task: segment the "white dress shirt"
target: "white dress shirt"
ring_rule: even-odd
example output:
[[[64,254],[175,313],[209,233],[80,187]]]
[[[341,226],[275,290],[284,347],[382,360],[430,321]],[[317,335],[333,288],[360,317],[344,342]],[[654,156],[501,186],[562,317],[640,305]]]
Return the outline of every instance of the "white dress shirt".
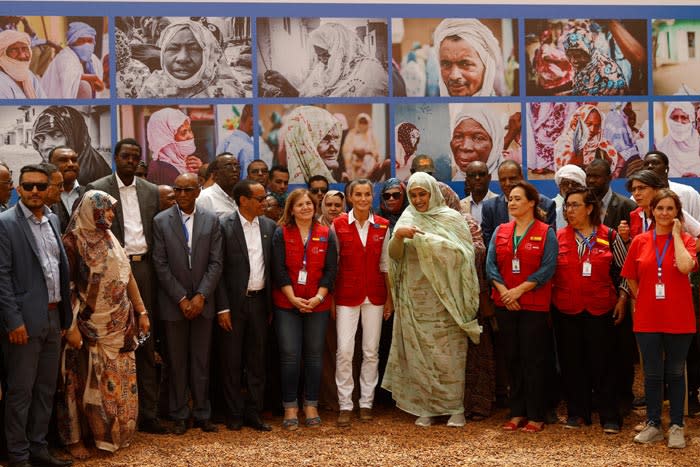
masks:
[[[257,291],[265,288],[265,275],[264,260],[262,242],[260,229],[259,218],[255,217],[251,223],[239,213],[239,215],[245,238],[248,254],[250,270],[247,289],[251,291]]]
[[[226,193],[216,182],[215,184],[201,191],[199,196],[196,201],[197,207],[206,209],[212,211],[218,216],[220,221],[237,210],[237,206],[233,198]]]
[[[478,224],[482,224],[482,212],[483,204],[486,200],[494,198],[498,196],[498,195],[490,190],[489,189],[481,202],[474,201],[472,195],[467,196],[461,200],[460,205],[463,211],[468,213],[475,219]]]
[[[76,179],[73,186],[71,190],[67,192],[62,190],[60,194],[61,200],[65,208],[70,216],[72,212],[75,201],[80,197],[79,189],[80,191],[80,186],[77,179]]]
[[[128,256],[145,254],[148,250],[148,245],[145,237],[136,188],[136,178],[133,179],[131,184],[127,186],[122,181],[119,176],[115,176],[120,194],[122,214],[124,222],[124,250]]]

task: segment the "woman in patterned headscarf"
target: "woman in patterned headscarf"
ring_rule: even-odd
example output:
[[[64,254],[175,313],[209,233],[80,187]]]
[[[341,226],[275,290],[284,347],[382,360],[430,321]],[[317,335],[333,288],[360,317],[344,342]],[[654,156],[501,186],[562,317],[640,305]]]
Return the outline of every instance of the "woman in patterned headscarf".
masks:
[[[475,260],[474,247],[469,229],[462,215],[447,207],[436,180],[426,173],[417,172],[409,178],[408,188],[410,203],[395,226],[389,248],[391,290],[395,308],[394,326],[391,349],[382,387],[390,391],[399,408],[417,416],[416,425],[429,426],[434,416],[450,415],[448,426],[464,426],[464,401],[467,337],[478,343],[480,331],[475,317],[479,306],[479,284],[474,264]]]
[[[288,114],[281,132],[284,137],[288,168],[290,176],[289,183],[307,183],[309,178],[314,175],[322,175],[331,183],[337,183],[331,172],[338,167],[338,155],[340,150],[341,124],[334,116],[324,109],[313,106],[300,106]]]
[[[62,397],[57,402],[57,418],[61,440],[76,458],[86,458],[89,454],[81,440],[92,437],[97,448],[111,452],[129,445],[135,431],[138,408],[135,355],[139,332],[144,336],[150,331],[149,318],[131,270],[129,259],[110,229],[114,216],[115,199],[103,191],[91,190],[86,193],[74,213],[63,240],[70,265],[74,316],[73,325],[66,333],[67,342],[62,361]]]
[[[139,97],[178,97],[182,98],[205,97],[245,97],[245,90],[223,58],[223,52],[214,34],[202,23],[187,20],[171,24],[164,29],[157,44],[160,48],[161,70],[154,71],[144,84]]]
[[[120,30],[116,28],[116,71],[117,95],[121,98],[134,98],[138,97],[144,82],[151,73],[148,67],[141,62],[132,58],[130,46],[126,34]]]
[[[433,36],[435,45],[438,49],[441,72],[441,79],[439,83],[441,96],[478,96],[507,95],[502,54],[499,43],[489,28],[476,19],[449,18],[442,21],[435,30]],[[470,66],[462,67],[461,62],[468,62]]]
[[[401,122],[396,128],[396,142],[395,146],[396,156],[395,160],[396,168],[395,175],[400,181],[406,182],[410,176],[410,168],[416,155],[417,149],[420,139],[420,130],[413,123],[407,122]]]
[[[565,128],[563,133],[557,140],[554,154],[556,170],[568,164],[575,164],[584,169],[593,159],[605,159],[610,164],[613,177],[618,177],[624,166],[624,160],[611,143],[602,136],[603,116],[599,109],[594,105],[584,104],[577,109],[571,117]]]
[[[588,32],[580,28],[576,28],[566,36],[563,44],[567,57],[575,68],[572,95],[587,96],[610,95],[622,95],[627,93],[628,85],[618,64],[608,56],[604,55],[592,45]]]
[[[40,154],[44,162],[48,162],[50,153],[53,148],[63,145],[68,146],[76,152],[80,168],[78,181],[82,187],[97,179],[112,173],[111,167],[100,153],[90,145],[91,139],[83,115],[73,107],[63,106],[50,106],[39,115],[34,122],[32,133],[32,142],[34,147]]]
[[[269,70],[265,72],[264,78],[267,83],[280,88],[281,95],[292,97],[357,97],[386,96],[388,92],[388,75],[387,66],[368,53],[365,46],[355,32],[342,24],[336,23],[325,23],[309,34],[309,41],[313,49],[311,66],[303,83],[296,87],[277,71]]]

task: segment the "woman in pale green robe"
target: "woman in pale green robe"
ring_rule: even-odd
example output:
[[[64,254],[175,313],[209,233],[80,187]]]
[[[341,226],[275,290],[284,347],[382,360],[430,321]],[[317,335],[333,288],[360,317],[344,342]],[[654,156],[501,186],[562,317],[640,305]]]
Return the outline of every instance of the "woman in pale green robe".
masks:
[[[410,204],[397,222],[389,247],[389,254],[391,258],[390,279],[395,311],[392,345],[382,387],[390,391],[399,408],[418,417],[415,424],[429,427],[435,416],[450,415],[448,426],[464,426],[464,409],[463,402],[467,345],[467,337],[478,344],[480,330],[476,318],[479,301],[479,285],[474,263],[474,249],[468,225],[459,213],[447,207],[436,180],[428,174],[417,172],[410,177],[407,188]]]

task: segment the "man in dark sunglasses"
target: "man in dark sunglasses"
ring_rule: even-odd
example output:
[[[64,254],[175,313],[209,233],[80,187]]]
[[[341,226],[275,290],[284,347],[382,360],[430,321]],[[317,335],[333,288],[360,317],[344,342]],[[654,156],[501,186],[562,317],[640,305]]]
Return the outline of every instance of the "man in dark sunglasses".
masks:
[[[460,203],[463,211],[471,214],[480,225],[482,221],[482,212],[483,202],[487,200],[498,196],[488,188],[491,180],[491,176],[488,170],[486,163],[479,161],[473,161],[467,165],[465,172],[464,188],[466,197],[462,199]]]
[[[59,367],[61,334],[71,326],[72,316],[70,302],[68,261],[60,237],[59,219],[45,206],[44,197],[49,185],[49,175],[42,165],[29,165],[22,168],[18,192],[20,199],[16,206],[0,214],[0,268],[4,271],[0,276],[0,317],[5,329],[0,340],[6,364],[5,369],[8,385],[5,400],[5,428],[10,465],[46,465],[65,466],[73,464],[54,457],[49,453],[46,439]]]
[[[312,201],[313,201],[316,207],[316,212],[320,214],[320,208],[322,200],[325,195],[329,189],[329,182],[324,176],[320,175],[315,175],[310,177],[308,183],[308,188],[311,194]]]
[[[253,161],[248,165],[246,178],[260,183],[264,186],[266,186],[268,182],[269,174],[269,170],[267,164],[262,160],[258,159]]]

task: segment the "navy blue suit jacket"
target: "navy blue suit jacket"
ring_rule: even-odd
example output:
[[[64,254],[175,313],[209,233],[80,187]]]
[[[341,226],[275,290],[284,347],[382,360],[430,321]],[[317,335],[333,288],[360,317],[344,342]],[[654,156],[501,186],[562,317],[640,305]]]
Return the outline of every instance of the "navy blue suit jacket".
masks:
[[[47,215],[60,249],[60,280],[61,300],[57,311],[48,311],[48,292],[39,258],[39,252],[34,236],[22,209],[17,205],[0,214],[0,319],[2,323],[2,330],[6,334],[24,324],[30,337],[40,335],[49,323],[48,313],[59,312],[62,329],[70,328],[72,320],[69,286],[69,263],[61,240],[59,221],[55,214],[49,212]]]
[[[482,209],[482,222],[481,226],[485,244],[488,248],[492,236],[495,230],[500,224],[504,224],[509,222],[507,202],[505,195],[502,194],[497,197],[484,201]],[[554,201],[540,194],[539,197],[539,206],[546,214],[546,221],[556,232],[556,207]]]

